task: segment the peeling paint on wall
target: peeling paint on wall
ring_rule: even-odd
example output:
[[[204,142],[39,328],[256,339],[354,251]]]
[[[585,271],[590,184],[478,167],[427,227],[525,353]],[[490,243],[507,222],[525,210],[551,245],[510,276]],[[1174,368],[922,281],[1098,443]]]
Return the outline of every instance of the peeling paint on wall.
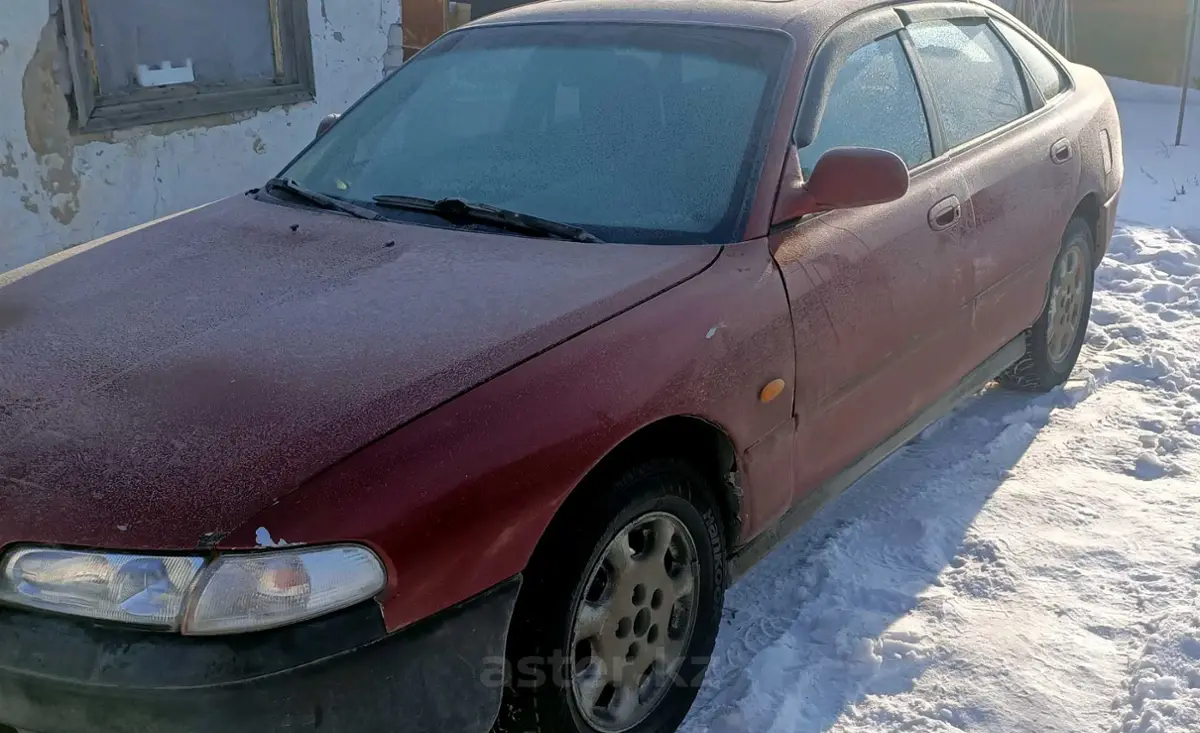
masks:
[[[358,0],[308,0],[317,93],[315,102],[83,135],[73,133],[72,89],[58,0],[6,3],[0,47],[0,101],[0,151],[0,272],[131,226],[255,187],[280,170],[311,139],[322,116],[344,110],[382,77],[388,52],[389,32],[399,19],[399,0],[363,3]]]
[[[71,113],[65,89],[61,89],[55,71],[65,67],[66,48],[60,48],[59,15],[50,16],[43,28],[34,54],[25,71],[22,84],[22,99],[25,112],[26,137],[40,169],[38,174],[41,187],[51,202],[51,214],[60,224],[69,225],[79,210],[80,180],[74,169],[74,144],[69,133]]]

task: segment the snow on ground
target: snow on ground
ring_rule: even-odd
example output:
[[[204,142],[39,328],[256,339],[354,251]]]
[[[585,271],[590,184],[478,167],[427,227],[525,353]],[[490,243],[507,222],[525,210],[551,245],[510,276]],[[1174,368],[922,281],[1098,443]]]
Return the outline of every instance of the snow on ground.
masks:
[[[986,390],[882,464],[732,588],[709,677],[683,730],[687,733],[770,733],[918,731],[1178,733],[1200,731],[1200,105],[1192,107],[1187,137],[1192,147],[1173,148],[1178,98],[1143,85],[1115,81],[1126,138],[1127,177],[1119,231],[1100,270],[1088,344],[1075,378],[1066,388],[1040,398]]]

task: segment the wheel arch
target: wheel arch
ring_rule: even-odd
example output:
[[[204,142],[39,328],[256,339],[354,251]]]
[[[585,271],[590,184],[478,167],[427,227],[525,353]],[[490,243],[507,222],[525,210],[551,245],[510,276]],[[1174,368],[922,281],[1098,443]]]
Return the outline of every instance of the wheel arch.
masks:
[[[1089,193],[1078,204],[1068,220],[1062,236],[1063,241],[1073,222],[1077,219],[1084,221],[1092,235],[1093,269],[1099,267],[1099,244],[1097,240],[1097,230],[1099,226],[1099,196],[1094,193]],[[1050,299],[1053,273],[1053,264],[1047,277],[1042,307],[1045,308]],[[1060,242],[1060,252],[1065,242]]]
[[[639,484],[620,483],[638,468],[680,470],[696,469],[703,477],[727,533],[736,526],[730,518],[738,516],[736,488],[737,456],[735,445],[724,428],[710,421],[693,415],[674,415],[646,424],[618,442],[580,479],[557,508],[528,559],[505,643],[505,693],[494,731],[508,733],[546,725],[548,706],[539,707],[535,690],[543,685],[528,686],[517,683],[515,675],[530,675],[535,679],[555,679],[564,648],[569,656],[574,650],[569,616],[564,627],[545,619],[558,619],[561,606],[574,607],[574,596],[563,601],[564,582],[576,583],[589,576],[573,575],[563,581],[564,556],[575,559],[578,548],[592,537],[577,535],[578,527],[589,520],[600,528],[596,514],[585,513],[598,504],[600,514],[617,508],[617,514],[626,513],[624,521],[639,515],[629,511],[628,496],[606,497],[605,490],[615,487],[619,491]],[[700,678],[719,629],[723,594],[727,584],[728,558],[712,568],[711,586],[716,604],[699,606],[696,624],[706,617],[711,634],[691,638],[688,643],[701,645],[683,660],[689,666],[680,679]],[[657,717],[666,709],[672,730],[676,724],[667,705],[680,705],[678,697],[675,703],[664,702],[650,714]],[[704,507],[701,531],[713,531],[711,507]],[[567,703],[555,708],[590,730]],[[676,719],[682,719],[694,696],[694,687],[692,694],[685,694]],[[547,614],[547,604],[560,604]],[[557,730],[576,727],[557,724]],[[727,479],[717,481],[724,470]],[[568,636],[557,635],[565,629]]]
[[[654,458],[675,458],[687,462],[704,476],[720,511],[727,547],[732,547],[739,537],[743,497],[740,485],[736,446],[726,430],[712,421],[693,415],[674,415],[646,424],[614,446],[585,476],[574,488],[556,512],[534,551],[531,561],[546,552],[553,541],[552,537],[595,492],[603,490],[607,482],[624,469]]]
[[[1100,259],[1098,255],[1100,246],[1099,230],[1101,211],[1100,196],[1095,192],[1090,192],[1080,201],[1071,215],[1071,219],[1080,218],[1087,222],[1091,230],[1093,241],[1093,265],[1098,266]]]

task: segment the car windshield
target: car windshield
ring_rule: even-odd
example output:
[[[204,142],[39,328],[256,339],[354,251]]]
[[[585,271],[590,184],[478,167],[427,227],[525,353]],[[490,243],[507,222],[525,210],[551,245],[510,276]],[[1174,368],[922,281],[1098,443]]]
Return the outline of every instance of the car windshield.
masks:
[[[381,207],[374,198],[399,196],[433,200],[459,199],[574,225],[607,242],[689,244],[729,242],[738,238],[762,161],[769,123],[773,119],[788,42],[781,33],[727,27],[659,24],[556,23],[482,27],[450,33],[409,62],[352,109],[280,174],[306,190],[374,207],[390,217],[443,227],[448,222],[424,212]]]

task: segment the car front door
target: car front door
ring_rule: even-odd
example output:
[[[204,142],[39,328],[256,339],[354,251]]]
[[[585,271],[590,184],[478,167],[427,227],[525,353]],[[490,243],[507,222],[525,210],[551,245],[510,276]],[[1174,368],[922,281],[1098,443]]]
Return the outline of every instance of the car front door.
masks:
[[[983,357],[974,360],[954,347],[970,333],[973,284],[964,258],[962,236],[966,183],[949,161],[935,157],[939,148],[895,12],[886,10],[894,29],[880,37],[879,22],[865,22],[869,33],[854,44],[836,33],[827,44],[834,62],[819,51],[812,75],[831,74],[831,79],[810,78],[799,118],[796,137],[800,169],[807,175],[825,150],[839,146],[873,147],[893,151],[908,163],[912,175],[909,193],[898,201],[854,210],[831,211],[803,219],[772,233],[771,245],[788,289],[797,336],[797,501],[899,430],[915,414],[950,388]],[[805,112],[812,108],[824,110],[813,117]]]
[[[976,295],[974,340],[994,351],[1035,322],[1042,310],[1050,272],[1075,203],[1071,198],[1077,187],[1080,165],[1062,117],[1042,97],[1042,93],[985,12],[977,6],[937,5],[942,18],[916,14],[908,28],[925,77],[936,81],[931,87],[949,157],[967,182],[969,203],[963,231],[963,248],[967,254]]]

